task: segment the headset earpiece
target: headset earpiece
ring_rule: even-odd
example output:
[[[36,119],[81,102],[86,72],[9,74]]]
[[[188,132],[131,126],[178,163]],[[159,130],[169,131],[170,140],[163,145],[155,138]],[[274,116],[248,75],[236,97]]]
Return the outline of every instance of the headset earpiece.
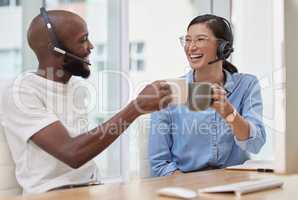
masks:
[[[218,58],[223,60],[228,58],[233,51],[233,47],[231,45],[229,41],[223,40],[221,39],[219,40],[218,41],[217,56]]]
[[[224,22],[226,26],[230,36],[229,40],[219,39],[218,42],[218,46],[217,53],[218,59],[224,60],[228,58],[233,51],[233,37],[231,25],[229,21],[224,18],[220,17],[217,17]]]

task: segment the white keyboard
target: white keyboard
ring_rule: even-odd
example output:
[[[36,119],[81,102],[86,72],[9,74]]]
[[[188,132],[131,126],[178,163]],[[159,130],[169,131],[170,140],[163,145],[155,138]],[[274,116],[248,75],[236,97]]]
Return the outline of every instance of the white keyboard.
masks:
[[[241,182],[219,186],[206,188],[202,189],[198,189],[199,193],[221,193],[234,192],[237,196],[240,195],[248,193],[255,192],[263,190],[277,188],[282,187],[283,183],[283,181],[276,179],[275,179],[269,178],[271,179],[266,179],[247,181]]]

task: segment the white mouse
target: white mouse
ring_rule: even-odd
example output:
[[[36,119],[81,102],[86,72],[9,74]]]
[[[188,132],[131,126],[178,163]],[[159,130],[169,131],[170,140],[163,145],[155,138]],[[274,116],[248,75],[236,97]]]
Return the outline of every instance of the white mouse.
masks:
[[[197,193],[194,191],[186,188],[178,187],[165,187],[167,188],[162,188],[159,190],[157,192],[158,195],[172,197],[178,198],[191,199],[197,197]]]

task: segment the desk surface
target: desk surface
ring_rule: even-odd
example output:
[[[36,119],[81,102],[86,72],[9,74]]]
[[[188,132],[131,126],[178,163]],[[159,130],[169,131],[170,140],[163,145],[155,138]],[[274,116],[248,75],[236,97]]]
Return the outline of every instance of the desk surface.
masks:
[[[208,171],[169,176],[170,177],[151,178],[139,180],[136,180],[126,184],[120,183],[107,184],[103,185],[72,189],[49,192],[42,194],[29,196],[10,198],[13,200],[46,200],[50,199],[69,200],[85,199],[94,200],[104,199],[107,200],[149,200],[153,199],[162,200],[170,199],[172,198],[158,197],[155,192],[162,187],[173,186],[180,186],[195,190],[206,187],[238,182],[241,181],[253,180],[268,177],[278,177],[285,181],[284,187],[280,189],[269,190],[250,194],[243,195],[240,199],[251,200],[259,199],[257,200],[268,199],[272,200],[289,199],[294,199],[298,198],[298,175],[276,175],[269,173],[248,172],[217,170],[211,170],[213,171]],[[232,194],[202,194],[197,199],[204,200],[217,199],[215,200],[224,199],[236,199],[236,196]]]

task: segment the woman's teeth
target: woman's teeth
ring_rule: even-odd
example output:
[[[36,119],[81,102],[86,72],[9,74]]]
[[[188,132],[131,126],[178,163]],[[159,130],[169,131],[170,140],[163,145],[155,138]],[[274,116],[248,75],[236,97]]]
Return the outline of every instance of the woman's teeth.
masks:
[[[203,55],[203,54],[191,54],[190,57],[192,59],[199,59],[204,56]]]

